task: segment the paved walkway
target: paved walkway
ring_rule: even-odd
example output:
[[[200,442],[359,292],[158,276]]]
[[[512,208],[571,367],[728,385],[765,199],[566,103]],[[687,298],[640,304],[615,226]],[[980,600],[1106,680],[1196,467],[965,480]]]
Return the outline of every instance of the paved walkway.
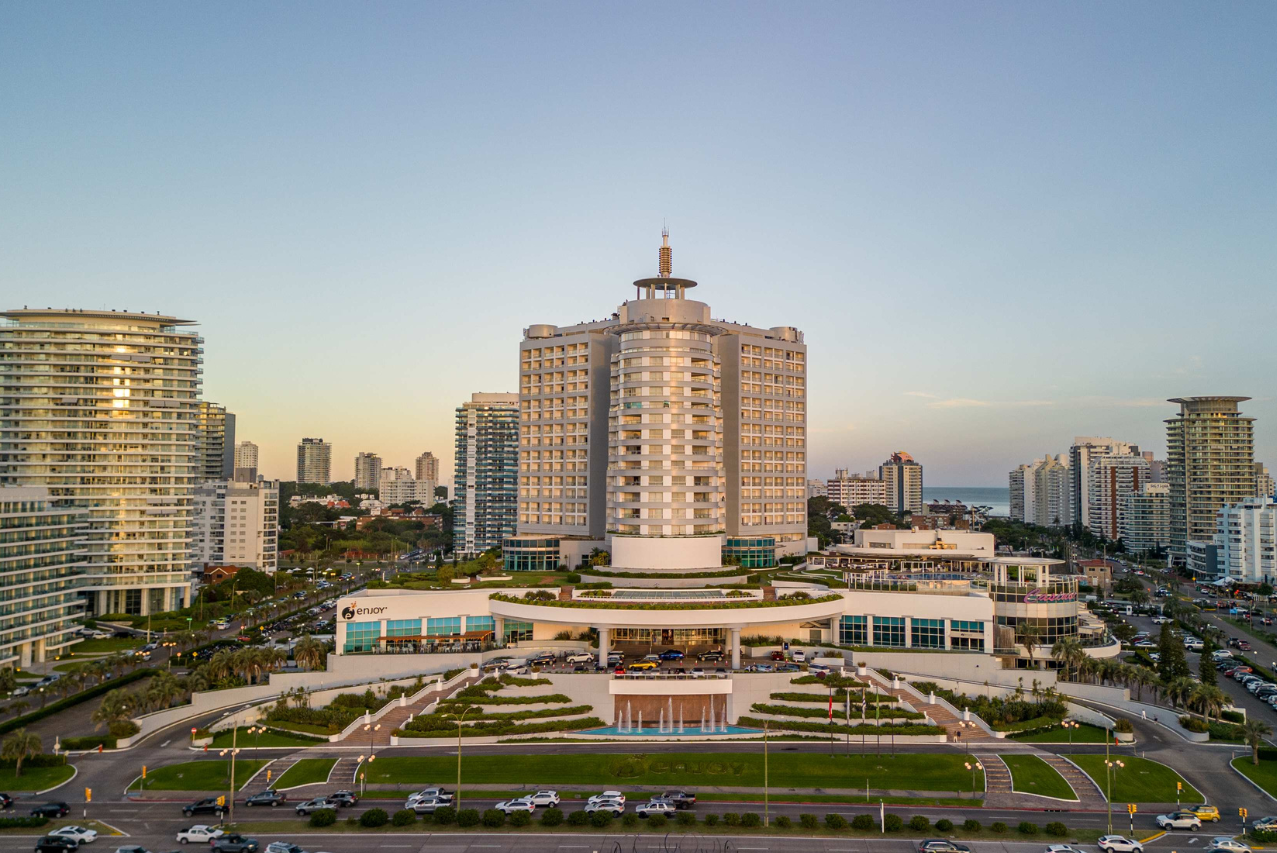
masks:
[[[371,750],[390,746],[392,733],[413,717],[425,712],[426,708],[431,704],[477,682],[480,678],[468,678],[445,690],[433,690],[414,702],[402,707],[395,707],[388,711],[381,718],[370,724],[379,728],[365,731],[362,726],[337,742],[353,746],[366,746]]]

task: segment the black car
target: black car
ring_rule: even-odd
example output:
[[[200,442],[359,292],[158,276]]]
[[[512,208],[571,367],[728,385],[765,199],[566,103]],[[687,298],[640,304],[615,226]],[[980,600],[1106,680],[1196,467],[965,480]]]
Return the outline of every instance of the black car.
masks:
[[[250,807],[255,806],[277,806],[287,800],[285,795],[273,789],[269,789],[250,796],[245,801],[245,805]]]
[[[213,839],[210,843],[210,848],[213,853],[257,853],[260,844],[256,839],[248,838],[238,834],[229,834]]]
[[[41,816],[53,818],[63,817],[68,815],[70,810],[68,804],[64,802],[52,802],[33,807],[30,811],[31,816]]]
[[[37,841],[34,848],[37,853],[69,853],[69,851],[76,851],[79,845],[76,839],[58,836],[46,836]]]
[[[187,806],[183,807],[183,815],[190,817],[200,814],[213,814],[217,816],[224,814],[227,810],[225,806],[219,805],[217,797],[208,797],[195,802]]]
[[[653,799],[659,799],[667,801],[674,805],[676,809],[682,810],[690,808],[696,803],[696,795],[682,790],[670,790]]]
[[[356,805],[358,801],[357,797],[352,791],[346,790],[340,790],[327,796],[328,801],[333,804],[340,807],[350,807]]]
[[[0,793],[0,809],[8,809],[12,807],[14,802],[12,797],[5,793]]]

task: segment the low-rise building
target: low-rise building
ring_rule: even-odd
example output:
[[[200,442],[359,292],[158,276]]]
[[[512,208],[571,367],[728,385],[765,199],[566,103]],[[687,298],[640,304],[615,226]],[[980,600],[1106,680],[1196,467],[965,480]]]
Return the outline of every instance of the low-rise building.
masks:
[[[1107,591],[1112,588],[1112,565],[1105,559],[1078,560],[1076,566],[1085,583],[1089,586]]]
[[[826,481],[824,494],[831,502],[839,504],[849,509],[861,504],[887,505],[887,485],[882,479],[848,474],[848,469],[836,469],[835,477]]]
[[[1237,583],[1251,584],[1272,583],[1277,579],[1277,507],[1270,496],[1249,498],[1239,503],[1224,507],[1217,514],[1217,531],[1214,538],[1219,572]]]
[[[278,528],[279,492],[278,481],[260,480],[256,482],[213,481],[200,484],[195,488],[191,557],[192,565],[198,568],[214,566],[232,566],[249,567],[272,574],[278,565]]]

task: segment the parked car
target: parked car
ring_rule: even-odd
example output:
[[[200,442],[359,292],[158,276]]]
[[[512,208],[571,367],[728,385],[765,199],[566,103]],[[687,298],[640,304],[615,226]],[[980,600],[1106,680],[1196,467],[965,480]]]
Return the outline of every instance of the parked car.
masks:
[[[195,843],[205,844],[225,834],[224,830],[206,825],[200,824],[178,830],[176,839],[180,844]]]
[[[494,808],[503,812],[508,816],[520,812],[532,813],[536,808],[529,797],[522,798],[503,801],[497,803]]]
[[[412,801],[404,808],[410,808],[419,815],[433,814],[438,809],[452,805],[452,797],[445,799],[438,797],[427,797]]]
[[[646,818],[656,814],[668,816],[672,816],[676,810],[676,808],[673,803],[663,800],[655,799],[647,803],[637,806],[634,811],[641,818]]]
[[[966,845],[954,842],[944,839],[927,839],[920,842],[918,846],[918,853],[970,853],[970,847]]]
[[[14,802],[12,797],[6,793],[0,793],[0,810],[6,810],[12,807]]]
[[[724,655],[722,651],[716,650],[712,650],[698,654],[698,659],[702,662],[719,662],[724,659]]]
[[[641,660],[629,665],[629,671],[647,671],[656,669],[658,665],[655,661]],[[624,674],[624,670],[619,670],[618,674]]]
[[[325,809],[336,810],[337,806],[326,797],[321,796],[308,800],[297,805],[294,809],[298,815],[307,816],[316,811]]]
[[[1097,845],[1104,853],[1143,853],[1143,847],[1140,842],[1131,840],[1119,835],[1106,835],[1099,838]]]
[[[623,792],[611,790],[612,791],[605,791],[599,794],[591,796],[587,801],[587,804],[607,800],[611,800],[616,801],[623,805],[626,801],[626,797]]]
[[[614,817],[620,817],[624,811],[625,807],[623,801],[606,799],[600,800],[596,800],[592,798],[585,806],[584,811],[588,813],[599,812],[609,813]]]
[[[568,664],[590,663],[596,660],[595,656],[587,652],[577,652],[567,656],[566,661]]]
[[[1200,819],[1204,822],[1219,822],[1222,817],[1218,808],[1212,805],[1206,804],[1202,804],[1197,806],[1186,809],[1186,811],[1191,811]]]
[[[29,813],[33,816],[42,816],[52,818],[58,818],[67,816],[70,811],[68,804],[64,802],[53,802],[34,806]]]
[[[539,791],[522,799],[528,799],[535,807],[553,807],[559,805],[560,799],[556,791],[549,790]]]
[[[216,816],[220,816],[227,811],[225,806],[219,805],[217,797],[208,797],[197,801],[184,807],[182,811],[185,816],[190,817],[199,814],[212,814]]]
[[[95,841],[98,835],[97,831],[77,826],[65,826],[47,833],[51,836],[56,836],[74,838],[80,845],[89,844]]]
[[[1232,853],[1251,853],[1251,848],[1247,845],[1228,836],[1215,836],[1209,843],[1209,848],[1222,851],[1232,851]]]
[[[339,790],[327,796],[328,801],[339,807],[354,807],[358,802],[358,798],[351,790]]]
[[[50,835],[41,838],[35,843],[34,850],[38,853],[69,853],[78,849],[78,842],[71,838]]]
[[[250,807],[255,806],[270,806],[274,807],[279,805],[287,800],[286,795],[273,789],[268,789],[245,799],[245,805]]]
[[[210,841],[210,850],[214,853],[256,853],[259,849],[259,843],[256,839],[247,837],[235,833],[221,836]]]
[[[675,649],[667,649],[658,654],[659,659],[663,661],[678,661],[683,659],[685,655],[681,650]]]
[[[696,794],[678,789],[664,791],[658,799],[672,803],[677,809],[687,809],[692,807],[696,802]]]
[[[1080,849],[1067,844],[1060,844],[1056,845],[1048,845],[1046,853],[1084,853]]]
[[[1160,829],[1181,829],[1196,830],[1201,828],[1202,822],[1192,811],[1180,811],[1157,816],[1155,822]]]
[[[408,800],[410,804],[415,800],[436,799],[440,799],[450,804],[454,798],[453,792],[449,791],[442,787],[436,786],[424,789],[409,796]]]
[[[770,659],[773,661],[784,661],[785,659],[784,653],[781,651],[774,651],[770,653]]]
[[[803,650],[792,650],[791,656],[793,661],[799,663],[806,663],[806,652]]]

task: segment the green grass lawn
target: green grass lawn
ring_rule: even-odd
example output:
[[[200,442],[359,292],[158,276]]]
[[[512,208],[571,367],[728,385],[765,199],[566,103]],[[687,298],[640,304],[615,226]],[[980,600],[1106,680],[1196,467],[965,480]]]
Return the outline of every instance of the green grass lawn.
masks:
[[[1058,726],[1022,734],[1009,735],[1008,738],[1021,742],[1042,743],[1069,743],[1071,734],[1073,743],[1104,743],[1106,738],[1106,731],[1100,727],[1082,723],[1079,728],[1068,730]]]
[[[1033,794],[1067,800],[1077,800],[1077,796],[1068,783],[1055,769],[1044,762],[1041,758],[1031,755],[1001,755],[1011,773],[1014,791]]]
[[[281,789],[309,784],[322,783],[327,781],[329,774],[338,759],[301,759],[286,771],[283,776],[274,781],[274,787]]]
[[[195,761],[150,768],[144,786],[148,790],[174,790],[217,791],[226,789],[229,775],[229,759]],[[236,791],[240,788],[262,767],[269,762],[264,759],[253,759],[237,758],[235,763]],[[140,790],[143,786],[140,779],[132,783],[131,790]]]
[[[763,788],[763,755],[755,753],[690,753],[681,755],[603,754],[581,755],[463,756],[463,782],[486,784],[563,784],[614,787],[618,785],[725,785]],[[769,764],[769,779],[771,787],[822,787],[900,789],[935,791],[963,791],[971,789],[971,776],[964,766],[964,754],[926,754],[829,756],[772,751]],[[435,784],[456,778],[456,760],[445,756],[379,757],[367,780],[371,783]],[[982,787],[982,779],[977,775],[977,789]]]
[[[75,655],[101,655],[140,648],[146,642],[142,637],[125,639],[121,638],[95,639],[86,640],[71,647],[71,652]]]
[[[74,768],[70,765],[48,767],[24,767],[21,777],[16,777],[10,768],[0,769],[0,790],[9,791],[37,791],[46,790],[66,781],[74,775]]]
[[[1163,803],[1176,801],[1176,782],[1183,782],[1182,803],[1189,804],[1205,802],[1203,797],[1177,773],[1166,765],[1151,760],[1125,755],[1115,756],[1110,760],[1120,760],[1126,767],[1116,768],[1113,776],[1112,795],[1113,802],[1156,802]],[[1104,755],[1092,755],[1074,754],[1067,756],[1094,780],[1102,792],[1108,791]]]
[[[248,734],[248,727],[239,727],[236,745],[242,749],[248,747],[284,747],[295,746],[304,747],[326,742],[283,731],[272,729],[260,734]],[[215,733],[210,749],[224,749],[232,746],[232,731],[226,730]]]
[[[1258,765],[1253,765],[1251,757],[1249,754],[1235,758],[1231,765],[1253,782],[1258,785],[1271,796],[1277,797],[1277,761],[1261,759]]]

